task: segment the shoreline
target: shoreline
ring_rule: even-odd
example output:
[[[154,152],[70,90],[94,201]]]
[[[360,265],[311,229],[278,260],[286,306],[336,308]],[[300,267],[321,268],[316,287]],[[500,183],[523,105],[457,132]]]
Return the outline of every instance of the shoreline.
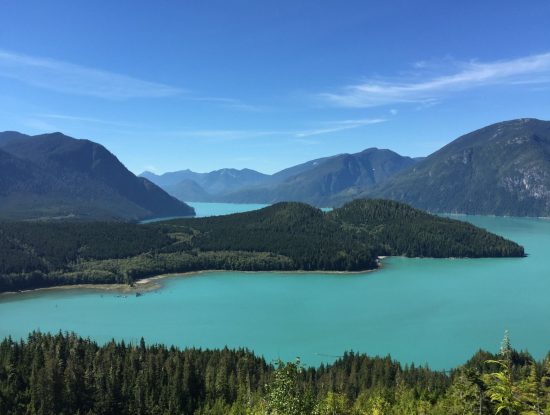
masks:
[[[387,256],[382,256],[378,258],[378,268],[358,271],[330,271],[322,270],[306,271],[302,270],[288,271],[259,271],[219,270],[204,270],[175,273],[162,274],[144,278],[136,281],[133,286],[118,283],[110,284],[85,284],[63,285],[36,288],[18,291],[9,291],[0,293],[0,300],[5,297],[13,297],[19,295],[37,293],[50,291],[87,290],[92,290],[108,292],[114,292],[122,294],[139,294],[156,291],[162,288],[160,281],[172,278],[188,278],[198,276],[202,274],[224,272],[232,273],[236,272],[248,274],[265,273],[292,274],[306,274],[347,275],[354,275],[371,273],[382,269],[382,262]]]

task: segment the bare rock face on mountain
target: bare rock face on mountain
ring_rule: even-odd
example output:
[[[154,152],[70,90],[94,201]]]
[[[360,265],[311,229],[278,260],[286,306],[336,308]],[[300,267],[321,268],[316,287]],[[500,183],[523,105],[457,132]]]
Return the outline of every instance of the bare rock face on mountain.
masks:
[[[67,217],[81,219],[139,220],[153,217],[194,215],[194,209],[169,195],[163,190],[145,178],[137,177],[127,169],[115,156],[102,146],[89,140],[78,140],[59,133],[30,136],[14,132],[0,133],[0,219],[42,219]]]
[[[196,173],[186,170],[157,176],[150,173],[143,173],[180,200],[243,203],[273,203],[283,201],[300,201],[323,207],[338,206],[357,198],[383,198],[405,202],[419,208],[435,212],[529,216],[550,216],[550,122],[533,119],[520,119],[494,124],[464,135],[427,157],[417,158],[404,157],[392,151],[373,148],[354,154],[342,154],[309,161],[283,170],[270,176],[250,170],[224,169],[209,173]]]
[[[429,211],[524,216],[550,216],[550,122],[533,119],[519,119],[491,125],[460,137],[407,170],[397,174],[376,189],[363,192],[360,196],[387,198],[405,202]]]

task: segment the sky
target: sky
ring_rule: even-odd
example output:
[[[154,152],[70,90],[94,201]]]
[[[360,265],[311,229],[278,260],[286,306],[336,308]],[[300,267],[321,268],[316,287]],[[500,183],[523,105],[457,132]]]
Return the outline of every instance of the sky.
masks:
[[[370,147],[388,148],[406,156],[426,156],[461,135],[497,121],[528,117],[550,120],[550,1],[468,0],[303,1],[299,0],[253,1],[118,0],[114,1],[0,0],[0,131],[11,130],[32,134],[60,131],[73,137],[90,139],[106,146],[136,175],[146,170],[158,173],[187,169],[202,172],[223,168],[251,168],[268,174],[311,159],[337,154],[357,152]]]

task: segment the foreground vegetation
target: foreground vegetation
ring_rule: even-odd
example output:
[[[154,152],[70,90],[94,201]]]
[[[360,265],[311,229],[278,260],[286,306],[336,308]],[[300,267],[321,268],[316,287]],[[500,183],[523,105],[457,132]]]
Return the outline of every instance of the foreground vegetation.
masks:
[[[280,203],[257,211],[223,216],[193,219],[180,219],[143,225],[126,223],[72,223],[24,222],[0,224],[0,292],[21,290],[66,284],[131,283],[139,279],[160,274],[214,269],[251,271],[290,270],[358,271],[377,268],[377,256],[402,255],[413,257],[497,257],[524,256],[524,249],[515,243],[464,222],[434,216],[400,203],[380,200],[358,200],[327,213],[302,203]]]
[[[463,366],[449,372],[434,371],[425,367],[403,366],[387,357],[372,357],[348,352],[333,364],[316,368],[304,368],[298,363],[270,364],[246,350],[210,350],[169,348],[158,345],[132,344],[110,342],[102,346],[88,339],[82,339],[73,334],[48,334],[32,333],[26,341],[3,340],[0,344],[0,413],[4,415],[144,414],[237,415],[267,414],[288,415],[400,415],[423,414],[443,415],[474,414],[550,414],[550,355],[542,362],[535,362],[529,354],[512,350],[506,337],[498,355],[480,351]]]

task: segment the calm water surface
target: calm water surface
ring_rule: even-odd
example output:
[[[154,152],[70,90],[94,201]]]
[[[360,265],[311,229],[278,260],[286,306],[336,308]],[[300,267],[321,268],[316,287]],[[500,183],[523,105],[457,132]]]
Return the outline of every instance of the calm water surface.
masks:
[[[240,213],[260,209],[269,205],[266,204],[245,204],[223,203],[190,202],[186,203],[195,209],[195,217],[201,217],[223,215],[235,213]],[[143,224],[172,219],[183,218],[176,216],[171,217],[164,217],[149,219],[141,221]]]
[[[220,272],[164,280],[162,290],[139,297],[120,297],[116,294],[86,290],[54,291],[5,297],[0,300],[0,336],[24,337],[32,330],[52,331],[67,330],[104,342],[112,338],[137,341],[142,335],[146,341],[187,346],[216,347],[248,347],[270,359],[278,358],[291,359],[299,355],[307,365],[332,361],[346,349],[381,355],[389,354],[403,362],[427,363],[434,368],[450,368],[463,362],[480,348],[496,351],[505,329],[509,330],[514,347],[528,350],[540,359],[550,348],[550,220],[460,216],[460,220],[466,220],[523,244],[529,256],[521,259],[440,260],[393,258],[385,260],[383,270],[364,274],[346,275]],[[210,206],[218,214],[227,213],[231,206]],[[208,206],[201,204],[204,214],[208,213]]]

